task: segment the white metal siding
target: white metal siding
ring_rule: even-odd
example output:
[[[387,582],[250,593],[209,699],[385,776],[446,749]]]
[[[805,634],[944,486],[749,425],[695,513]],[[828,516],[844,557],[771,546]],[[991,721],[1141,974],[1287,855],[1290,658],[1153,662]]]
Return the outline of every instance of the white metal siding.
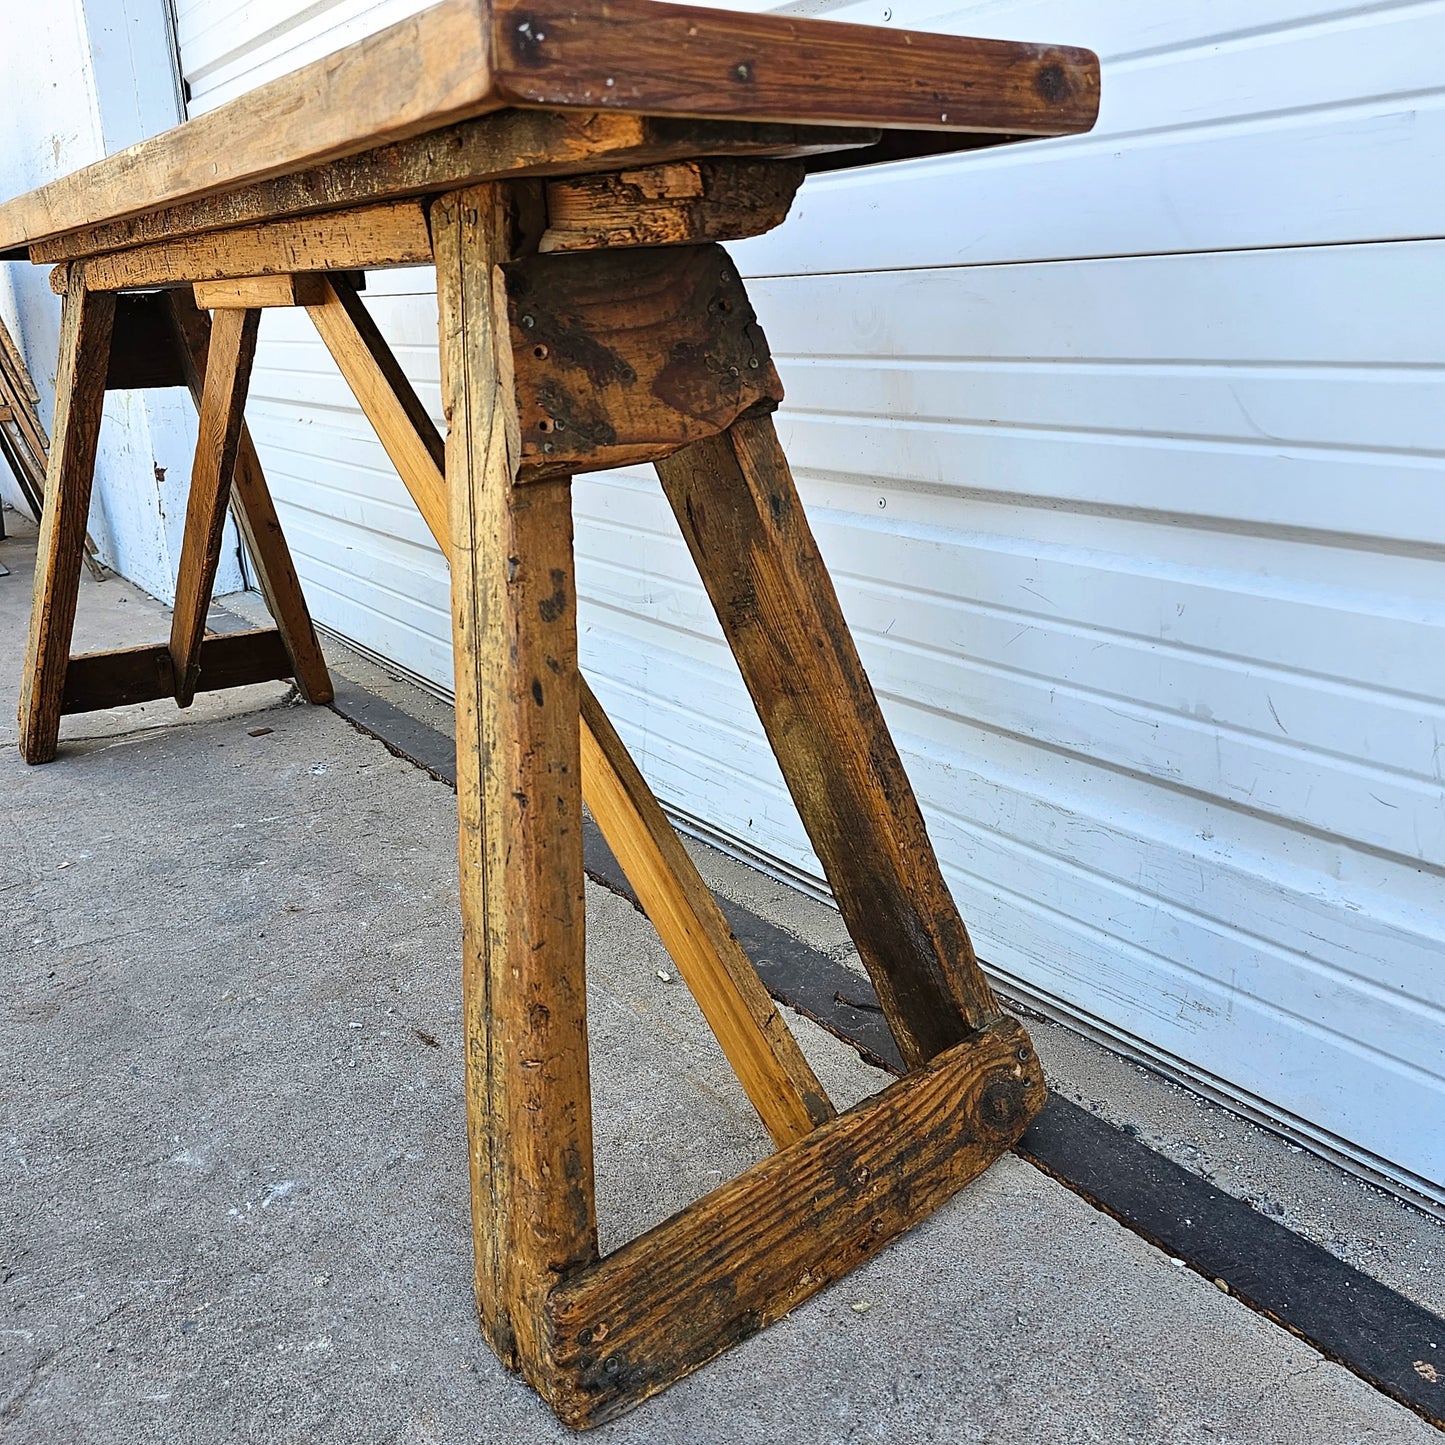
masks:
[[[1445,153],[1445,5],[1208,0],[1157,8],[1072,0],[892,4],[893,24],[1091,45],[1105,58],[1102,115],[1094,134],[810,180],[785,228],[736,248],[789,392],[780,424],[825,553],[980,951],[1008,981],[1401,1181],[1445,1198],[1444,888],[1445,602],[1445,424],[1438,401],[1445,344],[1445,201],[1430,183]],[[652,781],[677,812],[802,876],[818,872],[679,538],[651,475],[616,473],[577,484],[583,662]],[[302,317],[268,313],[252,422],[321,620],[438,682],[450,681],[446,569]],[[181,48],[199,109],[418,5],[181,0]],[[436,406],[435,305],[426,272],[375,278],[371,304],[429,403]],[[795,8],[883,24],[881,4]]]

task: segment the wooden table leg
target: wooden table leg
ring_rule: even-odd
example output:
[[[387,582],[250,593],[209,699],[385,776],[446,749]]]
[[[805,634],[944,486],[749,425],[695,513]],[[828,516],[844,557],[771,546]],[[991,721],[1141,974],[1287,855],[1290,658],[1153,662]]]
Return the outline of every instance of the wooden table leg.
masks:
[[[556,1283],[597,1258],[584,963],[584,914],[575,605],[569,480],[517,484],[518,441],[505,302],[494,282],[494,267],[506,258],[508,219],[504,188],[482,186],[440,199],[431,212],[437,264],[450,500],[461,894],[464,961],[464,1038],[478,1300],[485,1332],[501,1358],[534,1374],[546,1350],[543,1302]]]
[[[192,702],[199,673],[200,650],[215,579],[243,425],[243,413],[258,334],[260,310],[220,311],[214,324],[199,417],[199,431],[177,579],[170,645],[177,704],[185,708]]]
[[[858,952],[870,974],[904,1060],[913,1068],[1000,1016],[938,865],[918,805],[852,640],[769,416],[742,419],[720,436],[694,444],[658,464],[657,470]]]
[[[20,755],[31,764],[52,761],[56,754],[64,685],[75,613],[115,308],[115,296],[86,290],[81,266],[71,270],[64,297],[54,426],[36,563],[34,597],[18,717]]]
[[[233,476],[232,509],[256,573],[258,585],[291,660],[291,675],[305,700],[322,706],[332,700],[333,690],[327,667],[252,437],[243,423]],[[201,405],[211,333],[210,317],[196,306],[189,288],[171,290],[169,299],[181,365],[195,405]]]

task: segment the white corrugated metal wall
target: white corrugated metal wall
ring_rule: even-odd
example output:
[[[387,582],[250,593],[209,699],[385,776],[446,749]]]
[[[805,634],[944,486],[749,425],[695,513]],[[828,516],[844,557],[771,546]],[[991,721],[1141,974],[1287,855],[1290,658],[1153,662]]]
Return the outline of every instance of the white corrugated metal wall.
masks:
[[[1445,415],[1438,404],[1445,333],[1445,206],[1430,184],[1445,152],[1445,8],[1438,3],[1200,0],[1165,8],[1055,0],[787,7],[860,21],[1090,45],[1105,59],[1103,112],[1093,135],[810,180],[784,229],[736,248],[789,392],[780,424],[839,589],[981,953],[1009,983],[1398,1180],[1445,1197],[1445,984],[1438,961],[1445,929],[1442,659],[1445,655]],[[612,474],[577,486],[584,665],[657,789],[678,813],[801,876],[817,871],[680,541],[650,474]],[[318,617],[439,684],[450,681],[446,569],[302,316],[269,312],[250,414]],[[197,111],[421,5],[350,0],[177,0],[180,46]],[[437,405],[434,300],[427,272],[374,277],[369,300],[428,402]]]

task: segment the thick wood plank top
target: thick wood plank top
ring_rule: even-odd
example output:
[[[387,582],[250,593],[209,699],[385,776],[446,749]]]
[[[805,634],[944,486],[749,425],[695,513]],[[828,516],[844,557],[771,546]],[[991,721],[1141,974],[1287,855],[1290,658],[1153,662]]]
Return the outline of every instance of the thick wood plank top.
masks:
[[[15,255],[30,243],[238,188],[512,107],[619,112],[650,116],[1006,136],[1071,134],[1091,127],[1098,105],[1098,61],[1088,50],[937,35],[765,14],[746,14],[641,0],[445,0],[424,12],[166,132],[0,206],[0,255]],[[914,151],[938,149],[938,137],[920,136]]]

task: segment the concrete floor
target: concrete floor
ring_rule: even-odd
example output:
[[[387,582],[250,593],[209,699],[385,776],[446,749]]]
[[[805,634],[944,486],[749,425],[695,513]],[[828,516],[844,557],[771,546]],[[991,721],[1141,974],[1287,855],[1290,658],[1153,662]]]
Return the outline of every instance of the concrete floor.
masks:
[[[33,538],[15,536],[0,552],[0,821],[0,1442],[532,1442],[571,1438],[482,1345],[473,1311],[460,1070],[454,795],[328,710],[295,705],[283,684],[203,699],[185,715],[166,703],[67,720],[61,760],[38,770],[19,763],[12,722],[29,600]],[[599,1441],[1168,1442],[1403,1442],[1439,1440],[1434,1429],[1011,1155],[903,1240],[784,1321],[595,1436]],[[683,988],[657,977],[665,959],[647,923],[621,898],[588,885],[588,952],[599,1207],[604,1247],[616,1245],[762,1155],[767,1142]],[[1223,1186],[1268,1193],[1318,1236],[1347,1235],[1361,1264],[1439,1309],[1440,1227],[1434,1222],[1052,1026],[1039,1031],[1040,1052],[1064,1093],[1139,1102],[1142,1130],[1186,1140]],[[84,583],[76,650],[163,638],[166,610],[122,581]],[[713,855],[709,875],[842,952],[836,917],[822,907]],[[839,1042],[797,1019],[802,1044],[840,1105],[885,1082]],[[360,674],[369,666],[337,650],[336,665]]]

